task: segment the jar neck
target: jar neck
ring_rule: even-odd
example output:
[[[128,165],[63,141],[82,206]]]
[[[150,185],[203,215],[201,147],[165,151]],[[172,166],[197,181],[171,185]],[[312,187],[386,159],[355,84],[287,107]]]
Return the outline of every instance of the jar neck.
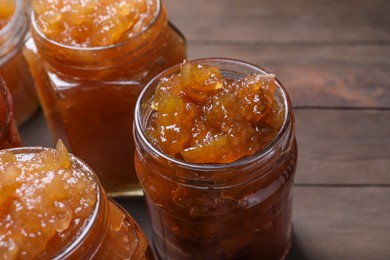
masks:
[[[188,163],[164,154],[150,143],[144,131],[146,128],[153,110],[150,106],[157,80],[162,77],[161,74],[151,81],[141,94],[135,109],[135,113],[134,136],[138,151],[145,158],[140,158],[152,169],[167,169],[166,171],[162,170],[156,173],[167,179],[169,179],[182,185],[196,189],[220,189],[238,185],[242,185],[260,178],[265,178],[284,163],[286,156],[291,156],[290,152],[295,140],[295,124],[289,97],[286,91],[280,82],[276,79],[276,86],[274,99],[282,108],[284,112],[284,121],[282,126],[275,138],[268,146],[253,155],[244,158],[231,163],[219,164],[198,164]],[[242,63],[238,66],[239,61],[230,60],[226,61],[221,61],[217,59],[194,61],[211,65],[222,64],[221,73],[229,77],[236,78],[251,73],[257,73],[266,74],[266,72],[254,66]],[[174,73],[178,68],[173,67],[169,71],[163,72],[164,76]],[[241,172],[245,172],[245,174],[236,174]],[[248,66],[243,69],[242,66]]]
[[[0,30],[0,67],[5,63],[18,52],[19,52],[22,47],[24,41],[28,30],[28,23],[25,11],[24,0],[15,0],[15,10],[11,18],[7,24]]]
[[[32,30],[32,35],[38,51],[46,63],[59,72],[81,78],[86,77],[88,78],[96,76],[97,72],[103,71],[107,74],[114,70],[116,75],[119,75],[118,71],[122,70],[131,74],[131,70],[139,70],[148,65],[148,61],[151,61],[161,49],[165,38],[168,24],[167,16],[165,8],[159,0],[156,0],[157,7],[154,18],[149,26],[139,34],[113,45],[97,47],[77,47],[65,45],[47,38],[40,30],[35,21],[35,15],[33,11],[31,16]]]
[[[66,259],[92,259],[96,256],[100,254],[103,249],[104,251],[104,246],[108,237],[110,226],[109,202],[105,194],[103,189],[99,183],[97,185],[98,193],[96,207],[94,211],[88,221],[85,225],[83,230],[79,236],[62,252],[54,258],[55,260]]]

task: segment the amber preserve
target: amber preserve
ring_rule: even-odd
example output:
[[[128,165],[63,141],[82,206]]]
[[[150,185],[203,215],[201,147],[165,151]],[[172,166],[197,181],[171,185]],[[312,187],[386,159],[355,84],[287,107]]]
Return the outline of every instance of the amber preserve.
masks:
[[[151,216],[156,253],[162,259],[284,259],[291,245],[293,182],[297,159],[297,148],[294,130],[294,119],[288,94],[277,78],[258,67],[241,61],[226,59],[203,59],[192,61],[186,61],[163,72],[148,84],[138,100],[135,113],[136,170],[143,187]]]
[[[22,49],[26,36],[28,33],[29,23],[26,8],[27,1],[23,0],[0,0],[0,74],[3,78],[12,95],[14,110],[14,115],[17,125],[21,125],[31,118],[38,109],[39,105],[38,98],[36,94],[32,77],[25,59],[22,53]]]
[[[107,192],[112,196],[120,196],[143,195],[135,173],[133,157],[134,147],[132,132],[134,109],[137,98],[144,87],[156,74],[173,65],[181,62],[186,56],[186,46],[185,39],[178,30],[169,23],[164,5],[158,0],[107,0],[89,1],[87,5],[77,1],[66,1],[32,0],[32,12],[31,17],[32,37],[26,41],[24,52],[36,83],[44,113],[54,137],[63,139],[72,152],[86,162],[94,169]]]
[[[0,259],[129,259],[155,259],[145,236],[131,216],[119,206],[107,197],[94,172],[83,162],[69,153],[60,140],[55,149],[36,147],[27,147],[7,149],[0,151]]]

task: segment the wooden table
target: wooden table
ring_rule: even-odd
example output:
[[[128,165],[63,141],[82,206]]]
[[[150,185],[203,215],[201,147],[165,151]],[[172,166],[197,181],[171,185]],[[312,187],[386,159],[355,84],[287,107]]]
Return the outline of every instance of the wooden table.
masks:
[[[291,95],[297,122],[297,135],[299,147],[299,162],[296,175],[293,216],[294,240],[288,259],[390,259],[390,0],[346,0],[340,1],[310,0],[165,0],[170,19],[187,37],[189,58],[214,57],[226,57],[240,59],[256,64],[277,75]],[[41,145],[52,146],[52,140],[43,118],[41,113],[20,130],[26,145]],[[143,199],[139,198],[119,201],[141,225],[145,232],[150,236],[151,230]]]

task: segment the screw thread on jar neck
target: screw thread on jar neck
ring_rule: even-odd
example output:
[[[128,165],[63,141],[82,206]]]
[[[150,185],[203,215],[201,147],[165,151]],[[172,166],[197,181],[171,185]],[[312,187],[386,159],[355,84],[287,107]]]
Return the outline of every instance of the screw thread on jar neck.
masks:
[[[47,38],[39,28],[35,19],[35,14],[33,10],[31,14],[32,35],[41,56],[52,66],[58,70],[66,74],[78,75],[79,74],[88,77],[96,75],[96,70],[115,70],[118,75],[118,67],[123,67],[127,74],[133,69],[138,69],[140,64],[137,60],[144,59],[150,60],[149,56],[154,55],[160,47],[160,38],[166,37],[165,33],[168,22],[164,5],[159,0],[155,0],[156,4],[156,9],[154,17],[146,28],[138,34],[134,35],[123,41],[106,46],[92,47],[81,47],[65,45],[54,40]],[[131,64],[136,64],[137,68],[132,68]]]
[[[254,181],[254,175],[258,178],[262,178],[270,172],[281,159],[293,144],[294,122],[290,100],[286,91],[280,82],[276,80],[275,98],[280,102],[284,110],[284,122],[279,132],[272,142],[262,150],[250,156],[243,158],[231,163],[219,164],[199,164],[189,163],[169,156],[160,151],[150,143],[145,132],[146,127],[152,112],[151,104],[151,100],[158,82],[161,78],[178,72],[179,64],[163,72],[155,77],[145,88],[141,94],[136,105],[135,113],[134,136],[140,153],[144,155],[147,160],[146,164],[151,165],[156,164],[150,168],[161,168],[162,164],[176,173],[165,176],[164,173],[160,173],[164,178],[168,178],[185,186],[202,189],[212,187],[213,189],[224,188],[248,182]],[[219,67],[221,72],[225,77],[232,78],[239,78],[248,74],[253,73],[267,74],[264,70],[256,66],[236,60],[215,58],[195,60],[191,62]],[[247,174],[245,176],[236,174],[238,170],[242,171],[244,169]],[[262,169],[262,175],[257,174],[258,170],[254,171],[254,169]]]

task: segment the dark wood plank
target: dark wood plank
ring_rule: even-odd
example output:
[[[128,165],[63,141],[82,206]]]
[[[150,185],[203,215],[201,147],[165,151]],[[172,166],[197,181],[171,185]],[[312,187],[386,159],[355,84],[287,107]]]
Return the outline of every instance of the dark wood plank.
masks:
[[[320,184],[355,185],[390,185],[390,111],[333,110],[299,109],[294,111],[296,116],[296,131],[299,149],[299,158],[296,177],[296,183],[300,185]],[[38,115],[21,128],[21,133],[25,146],[40,145],[52,147],[54,144],[42,114]]]
[[[295,187],[293,212],[294,240],[292,250],[288,259],[330,259],[334,260],[343,259],[367,260],[365,259],[385,260],[390,259],[390,205],[389,201],[390,195],[390,188],[376,188],[372,187],[364,188],[339,188]]]
[[[355,187],[295,187],[293,213],[293,242],[291,250],[287,258],[289,260],[297,259],[301,260],[316,259],[349,259],[364,260],[368,259],[387,260],[390,256],[390,220],[390,205],[388,201],[390,197],[390,188],[367,187],[369,188]],[[136,220],[151,241],[152,233],[150,221],[142,197],[118,201]]]
[[[330,110],[305,110],[295,110],[299,151],[296,183],[305,185],[309,184],[364,185],[390,185],[390,111]]]
[[[202,0],[165,0],[170,19],[182,30],[190,42],[219,41],[242,42],[349,42],[367,42],[390,41],[390,18],[388,14],[390,10],[390,2],[386,0],[346,0],[342,1],[320,0],[280,0],[276,1],[262,0],[222,0],[218,1]]]
[[[50,147],[54,147],[55,141],[54,141],[43,114],[42,111],[38,111],[32,118],[19,128],[19,130],[22,140],[24,146],[37,146]]]
[[[239,59],[258,65],[275,74],[288,89],[294,106],[354,107],[385,107],[390,108],[390,46],[360,45],[349,46],[329,45],[288,45],[234,44],[191,44],[188,49],[190,58],[217,57],[223,57]]]

